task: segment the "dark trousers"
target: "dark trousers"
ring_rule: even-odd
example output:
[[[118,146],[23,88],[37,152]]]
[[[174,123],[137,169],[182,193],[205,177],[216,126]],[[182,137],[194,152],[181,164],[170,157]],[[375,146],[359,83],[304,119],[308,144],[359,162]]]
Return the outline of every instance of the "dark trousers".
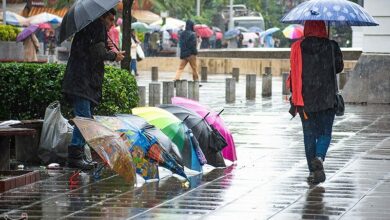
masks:
[[[79,117],[92,118],[93,110],[93,106],[91,101],[81,97],[75,96],[73,97],[72,98],[72,102],[74,115],[75,117]],[[71,142],[71,146],[76,147],[84,147],[85,143],[86,143],[85,140],[77,127],[78,126],[74,126],[73,134]]]
[[[325,161],[326,154],[331,141],[332,129],[335,116],[335,113],[333,109],[323,110],[325,111],[306,113],[308,118],[304,120],[303,114],[300,114],[303,130],[304,138],[305,152],[309,170],[311,173],[313,170],[311,163],[312,159],[316,157],[320,157]]]

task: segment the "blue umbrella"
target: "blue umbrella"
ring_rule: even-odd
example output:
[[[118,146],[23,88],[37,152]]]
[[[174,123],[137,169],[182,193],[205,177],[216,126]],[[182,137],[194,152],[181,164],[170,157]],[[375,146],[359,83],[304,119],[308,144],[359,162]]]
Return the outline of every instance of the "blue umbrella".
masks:
[[[251,26],[248,30],[248,32],[259,33],[265,31],[260,28],[255,26],[252,27]]]
[[[19,42],[24,40],[31,35],[37,30],[39,26],[34,24],[24,29],[23,30],[23,31],[18,34],[16,41]]]
[[[303,23],[307,20],[321,20],[327,22],[329,26],[329,24],[339,25],[358,26],[375,26],[379,24],[366,12],[364,8],[355,3],[345,0],[312,0],[310,1],[306,1],[300,4],[293,9],[282,18],[280,22],[287,23]]]
[[[262,37],[269,35],[271,35],[276,32],[281,30],[279,29],[281,28],[274,27],[272,28],[270,28],[265,31],[261,32],[260,35]]]
[[[232,29],[230,30],[226,32],[225,31],[224,38],[226,39],[230,39],[234,38],[240,34],[240,31],[237,29]]]

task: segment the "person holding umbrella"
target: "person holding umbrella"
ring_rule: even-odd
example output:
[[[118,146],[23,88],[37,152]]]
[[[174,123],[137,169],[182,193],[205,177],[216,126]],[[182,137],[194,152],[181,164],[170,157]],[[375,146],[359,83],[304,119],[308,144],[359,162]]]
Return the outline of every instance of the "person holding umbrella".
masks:
[[[60,42],[70,36],[72,32],[77,32],[73,39],[70,56],[66,68],[62,85],[62,92],[66,100],[72,105],[73,109],[74,115],[81,117],[92,118],[93,108],[100,103],[102,96],[102,87],[104,75],[104,60],[117,61],[121,61],[124,57],[124,51],[113,52],[108,50],[107,39],[107,32],[113,24],[115,19],[116,11],[112,9],[101,12],[102,16],[89,20],[93,22],[86,25],[69,29],[70,24],[74,24],[74,21],[82,21],[77,19],[79,5],[86,4],[86,1],[77,1],[73,7],[68,12],[60,28]],[[94,164],[84,160],[84,149],[85,141],[78,128],[75,126],[71,143],[68,147],[68,167],[88,170],[93,169]],[[92,0],[89,4],[93,4]]]
[[[37,61],[38,61],[37,55],[37,51],[39,51],[39,42],[35,34],[35,33],[38,29],[38,25],[30,25],[30,26],[26,28],[21,32],[18,34],[17,38],[17,42],[23,42],[24,48],[24,61],[30,62]]]
[[[334,40],[329,40],[324,21],[306,21],[304,27],[304,39],[297,41],[292,45],[290,58],[291,72],[288,83],[292,92],[290,113],[294,116],[299,113],[301,120],[303,129],[305,150],[307,162],[310,173],[308,180],[308,184],[317,184],[325,181],[326,178],[323,165],[329,145],[330,146],[333,123],[335,116],[334,103],[335,105],[335,78],[334,67],[337,73],[341,72],[343,68],[343,59],[341,51],[338,44]],[[335,61],[333,65],[333,58]]]

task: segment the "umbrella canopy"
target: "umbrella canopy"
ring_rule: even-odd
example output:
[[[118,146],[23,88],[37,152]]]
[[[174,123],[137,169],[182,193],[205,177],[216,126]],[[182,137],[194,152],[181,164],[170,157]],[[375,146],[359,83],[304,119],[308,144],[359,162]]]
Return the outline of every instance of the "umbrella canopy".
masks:
[[[154,107],[138,107],[132,109],[133,114],[137,115],[143,118],[151,124],[157,127],[175,143],[178,147],[182,155],[183,159],[183,165],[193,170],[200,171],[202,170],[201,163],[198,156],[199,152],[194,151],[200,149],[198,143],[191,138],[192,132],[176,117],[172,114],[167,111],[160,108]]]
[[[194,30],[198,36],[202,37],[203,38],[210,38],[213,34],[213,30],[211,30],[207,25],[201,24],[199,24],[194,26]]]
[[[93,116],[96,121],[113,130],[120,133],[122,132],[127,135],[127,139],[130,143],[129,150],[132,156],[134,165],[135,165],[136,171],[139,174],[146,180],[153,179],[159,179],[158,168],[158,163],[150,158],[146,157],[148,151],[150,147],[148,140],[146,140],[140,135],[135,135],[138,133],[132,133],[133,130],[130,130],[130,126],[123,122],[119,119],[115,117],[99,116]]]
[[[274,28],[270,28],[265,31],[261,32],[260,35],[262,37],[269,35],[271,35],[278,31],[280,31],[280,28],[276,27],[272,27]]]
[[[182,106],[188,109],[192,109],[194,111],[202,117],[206,119],[207,123],[217,130],[225,139],[228,145],[222,150],[223,157],[229,160],[233,161],[237,160],[235,145],[233,137],[230,131],[225,124],[223,120],[220,116],[220,113],[217,113],[211,110],[206,106],[203,105],[196,101],[180,97],[174,97],[171,99],[173,104],[177,105]]]
[[[122,132],[126,135],[128,140],[130,143],[130,147],[129,149],[133,157],[137,170],[141,175],[149,173],[156,174],[153,178],[148,177],[144,179],[151,179],[158,178],[158,170],[157,166],[153,166],[156,162],[160,165],[170,170],[174,173],[176,173],[186,178],[183,167],[179,165],[175,158],[168,153],[158,142],[156,138],[149,136],[141,129],[131,124],[131,121],[123,119],[119,117],[114,117],[96,116],[95,119],[110,128],[118,132]],[[152,169],[147,169],[150,167]]]
[[[150,31],[149,25],[145,24],[147,23],[139,22],[135,22],[131,24],[131,29],[133,29],[137,32],[144,33]]]
[[[337,25],[360,26],[375,26],[379,24],[374,20],[372,16],[367,13],[364,8],[353,2],[345,0],[312,0],[310,1],[306,1],[300,4],[293,9],[282,18],[280,22],[287,23],[302,23],[307,20],[320,20],[325,21],[329,23]]]
[[[29,24],[29,23],[28,19],[16,13],[10,11],[6,11],[6,23],[11,25],[20,26],[28,26]],[[0,20],[3,20],[3,12],[0,12]]]
[[[56,15],[45,12],[43,13],[41,13],[28,18],[29,22],[32,24],[39,24],[46,23],[57,24],[62,22],[62,18]]]
[[[224,167],[226,166],[221,153],[220,152],[223,148],[227,146],[225,139],[216,131],[211,128],[207,123],[204,118],[200,117],[197,113],[193,111],[178,105],[160,105],[159,108],[163,108],[173,114],[185,123],[187,127],[191,129],[196,139],[198,140],[200,148],[205,155],[208,164],[217,167]]]
[[[48,23],[41,23],[43,24],[39,24],[39,28],[42,29],[51,29],[52,28],[50,24]]]
[[[24,40],[35,32],[36,32],[39,26],[37,25],[31,25],[28,27],[23,29],[18,35],[16,41],[18,41],[19,42]]]
[[[175,158],[175,160],[179,162],[179,164],[183,165],[182,156],[178,148],[161,130],[150,124],[144,119],[140,117],[135,115],[125,114],[116,115],[121,119],[121,120],[130,124],[140,129],[144,132],[146,136],[156,138],[160,145]]]
[[[227,39],[231,39],[237,37],[241,32],[237,29],[232,29],[230,30],[226,32],[225,31],[224,38]]]
[[[249,31],[247,32],[258,33],[265,31],[260,28],[255,26],[251,27],[247,30]]]
[[[216,32],[216,40],[222,40],[223,36],[224,35],[220,32]]]
[[[119,0],[77,0],[68,11],[65,15],[63,19],[60,27],[59,36],[59,42],[61,43],[75,33],[79,31],[98,18],[113,7],[118,4]]]
[[[212,25],[212,30],[216,32],[222,32],[220,28],[213,26]]]
[[[304,36],[304,27],[302,25],[296,24],[292,24],[288,26],[287,26],[282,32],[285,37],[291,39],[296,39],[300,38]]]
[[[247,29],[247,28],[239,26],[235,27],[235,29],[239,30],[241,33],[250,31]]]
[[[135,183],[136,180],[135,175],[135,168],[133,163],[132,158],[128,150],[129,144],[126,140],[126,136],[121,136],[117,133],[108,128],[92,119],[76,117],[73,121],[80,131],[82,135],[90,147],[92,147],[98,154],[108,165],[112,169],[122,176],[126,181]]]
[[[182,20],[170,17],[169,17],[165,19],[165,23],[164,25],[168,25],[170,27],[174,27],[179,29],[183,29],[181,28],[185,27],[186,22]],[[158,20],[150,24],[153,25],[157,25],[155,24],[162,26],[163,26],[163,19],[162,18]]]

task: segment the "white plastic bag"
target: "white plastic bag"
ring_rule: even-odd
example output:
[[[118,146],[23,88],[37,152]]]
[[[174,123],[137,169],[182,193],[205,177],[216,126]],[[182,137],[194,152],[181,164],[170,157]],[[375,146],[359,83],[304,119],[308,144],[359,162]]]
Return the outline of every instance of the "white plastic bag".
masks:
[[[68,122],[62,115],[60,109],[60,103],[57,101],[55,101],[46,108],[43,125],[41,134],[39,150],[39,157],[45,164],[49,163],[54,162],[60,163],[66,161],[67,155],[67,148],[71,141],[73,130],[73,128]]]
[[[138,44],[136,50],[137,56],[137,60],[139,61],[145,59],[145,55],[142,48],[140,44]]]

